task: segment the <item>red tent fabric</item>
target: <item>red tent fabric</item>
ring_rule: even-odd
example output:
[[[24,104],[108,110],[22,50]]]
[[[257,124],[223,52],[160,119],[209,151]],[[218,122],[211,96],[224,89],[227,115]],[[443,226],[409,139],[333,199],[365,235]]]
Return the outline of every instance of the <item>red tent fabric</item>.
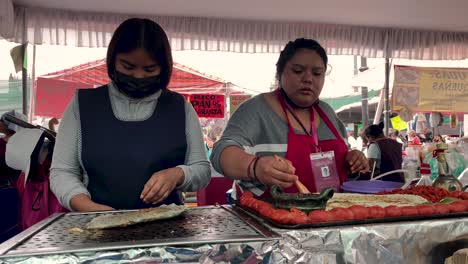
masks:
[[[108,83],[109,79],[107,73],[107,68],[105,59],[99,60],[83,64],[67,69],[37,77],[36,88],[35,115],[61,118],[64,111],[78,88],[95,88]],[[178,63],[174,63],[173,73],[168,88],[174,91],[184,94],[226,94],[226,87],[231,84],[222,79],[204,74]],[[233,91],[229,91],[230,94],[238,94],[243,92]]]

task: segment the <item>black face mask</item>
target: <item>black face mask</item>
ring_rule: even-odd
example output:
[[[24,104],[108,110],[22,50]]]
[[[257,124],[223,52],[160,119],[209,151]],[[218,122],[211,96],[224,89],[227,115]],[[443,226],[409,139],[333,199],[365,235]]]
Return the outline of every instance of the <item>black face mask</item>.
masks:
[[[288,105],[289,105],[294,109],[306,109],[311,107],[317,104],[318,104],[319,100],[317,100],[310,105],[305,107],[299,106],[292,101],[288,96],[282,87],[281,89],[280,87],[280,91],[283,98],[284,98]]]
[[[115,70],[115,79],[114,81],[120,91],[128,96],[132,98],[139,99],[149,96],[155,93],[163,88],[161,84],[160,77],[159,75],[150,77],[142,78],[136,78],[125,74]]]

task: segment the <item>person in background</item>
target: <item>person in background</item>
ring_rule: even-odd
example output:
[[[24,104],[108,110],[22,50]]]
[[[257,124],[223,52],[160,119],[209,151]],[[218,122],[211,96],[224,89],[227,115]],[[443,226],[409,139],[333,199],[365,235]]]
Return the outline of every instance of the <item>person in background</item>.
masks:
[[[349,128],[346,128],[347,136],[347,141],[350,149],[354,150],[358,149],[356,144],[357,142],[354,136],[354,131]]]
[[[269,186],[277,185],[290,193],[298,192],[297,179],[301,182],[312,192],[316,192],[317,179],[323,182],[323,175],[314,174],[310,155],[317,156],[324,152],[333,152],[337,171],[332,177],[338,185],[344,181],[350,173],[368,170],[368,162],[363,153],[357,150],[349,150],[345,141],[346,131],[344,126],[330,106],[319,99],[324,84],[328,63],[328,58],[324,48],[314,40],[301,38],[289,42],[280,54],[276,67],[276,77],[280,86],[274,91],[258,95],[246,101],[233,113],[219,141],[215,143],[211,157],[213,167],[226,178],[235,179],[240,191],[249,191],[258,196],[269,196]]]
[[[196,191],[205,187],[210,181],[210,164],[206,158],[200,123],[193,106],[181,95],[167,89],[173,70],[172,54],[168,39],[163,29],[154,20],[134,18],[125,21],[116,29],[108,47],[106,61],[110,83],[99,88],[78,90],[65,112],[62,119],[54,150],[50,179],[51,188],[63,206],[74,211],[93,211],[119,209],[135,209],[153,207],[162,204],[183,204],[181,192]]]
[[[54,117],[55,118],[51,118],[48,123],[48,128],[52,131],[57,132],[59,123],[59,120],[58,119]]]
[[[403,145],[404,145],[404,144],[400,137],[399,136],[399,132],[398,130],[394,130],[391,134],[391,136],[390,137],[395,140],[399,143]]]
[[[432,142],[433,140],[433,134],[431,130],[431,129],[426,127],[425,129],[424,127],[422,134],[421,132],[421,137],[424,138],[424,142]]]
[[[435,135],[433,141],[433,142],[438,143],[445,143],[445,142],[444,138],[439,135]]]
[[[408,133],[408,143],[411,144],[417,145],[421,144],[421,142],[419,138],[414,130],[410,130]]]
[[[356,139],[356,149],[360,151],[363,151],[364,147],[363,136],[363,129],[359,129],[358,132],[358,137]]]
[[[369,161],[369,166],[374,172],[374,177],[380,174],[395,170],[401,169],[403,160],[402,157],[402,145],[393,139],[385,137],[383,132],[384,124],[380,123],[379,125],[371,125],[366,128],[364,132],[369,142],[367,157]],[[382,178],[382,180],[400,182],[404,182],[404,176],[400,173],[393,173]]]
[[[210,156],[213,148],[214,143],[217,141],[216,131],[213,129],[211,129],[207,134],[205,138],[205,148],[207,156],[207,158],[208,160]]]

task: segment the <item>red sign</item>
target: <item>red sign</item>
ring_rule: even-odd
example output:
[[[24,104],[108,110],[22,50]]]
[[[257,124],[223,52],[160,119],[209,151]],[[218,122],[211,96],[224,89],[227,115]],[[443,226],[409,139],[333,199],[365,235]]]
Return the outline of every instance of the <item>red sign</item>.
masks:
[[[189,96],[189,100],[192,105],[197,113],[198,117],[217,118],[224,118],[225,102],[224,95],[200,94],[193,94]]]

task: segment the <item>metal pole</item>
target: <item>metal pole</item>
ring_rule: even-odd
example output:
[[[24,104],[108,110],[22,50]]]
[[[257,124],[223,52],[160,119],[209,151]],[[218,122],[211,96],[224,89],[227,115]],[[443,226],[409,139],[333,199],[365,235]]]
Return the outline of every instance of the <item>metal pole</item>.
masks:
[[[368,88],[367,86],[363,86],[361,87],[362,107],[362,121],[363,127],[366,127],[367,126],[369,122],[368,103]],[[367,70],[368,70],[367,63],[367,59],[368,58],[361,56],[361,64],[360,71],[363,72]]]
[[[359,71],[358,73],[357,59],[357,55],[355,55],[353,56],[354,62],[354,75],[358,75]]]
[[[24,60],[26,55],[27,50],[26,37],[27,31],[26,20],[26,16],[27,15],[23,14],[23,24],[22,45],[23,43],[22,52],[22,60],[23,58],[22,65],[22,111],[24,115],[28,115],[27,100],[27,84],[28,78],[27,73],[27,69],[24,64]]]
[[[384,101],[385,99],[384,110],[384,116],[385,134],[387,137],[389,133],[390,119],[390,111],[389,92],[389,85],[390,69],[390,65],[389,58],[385,58],[385,83],[384,88],[385,92],[385,96]]]
[[[380,98],[377,107],[373,122],[373,124],[379,124],[382,113],[384,103],[385,93],[385,88],[380,91]]]
[[[37,45],[33,44],[32,67],[32,74],[31,72],[32,80],[31,87],[30,91],[29,102],[30,109],[29,107],[29,112],[28,119],[29,117],[29,122],[33,122],[35,112],[34,111],[35,107],[36,87],[35,77],[36,53],[36,46]]]

